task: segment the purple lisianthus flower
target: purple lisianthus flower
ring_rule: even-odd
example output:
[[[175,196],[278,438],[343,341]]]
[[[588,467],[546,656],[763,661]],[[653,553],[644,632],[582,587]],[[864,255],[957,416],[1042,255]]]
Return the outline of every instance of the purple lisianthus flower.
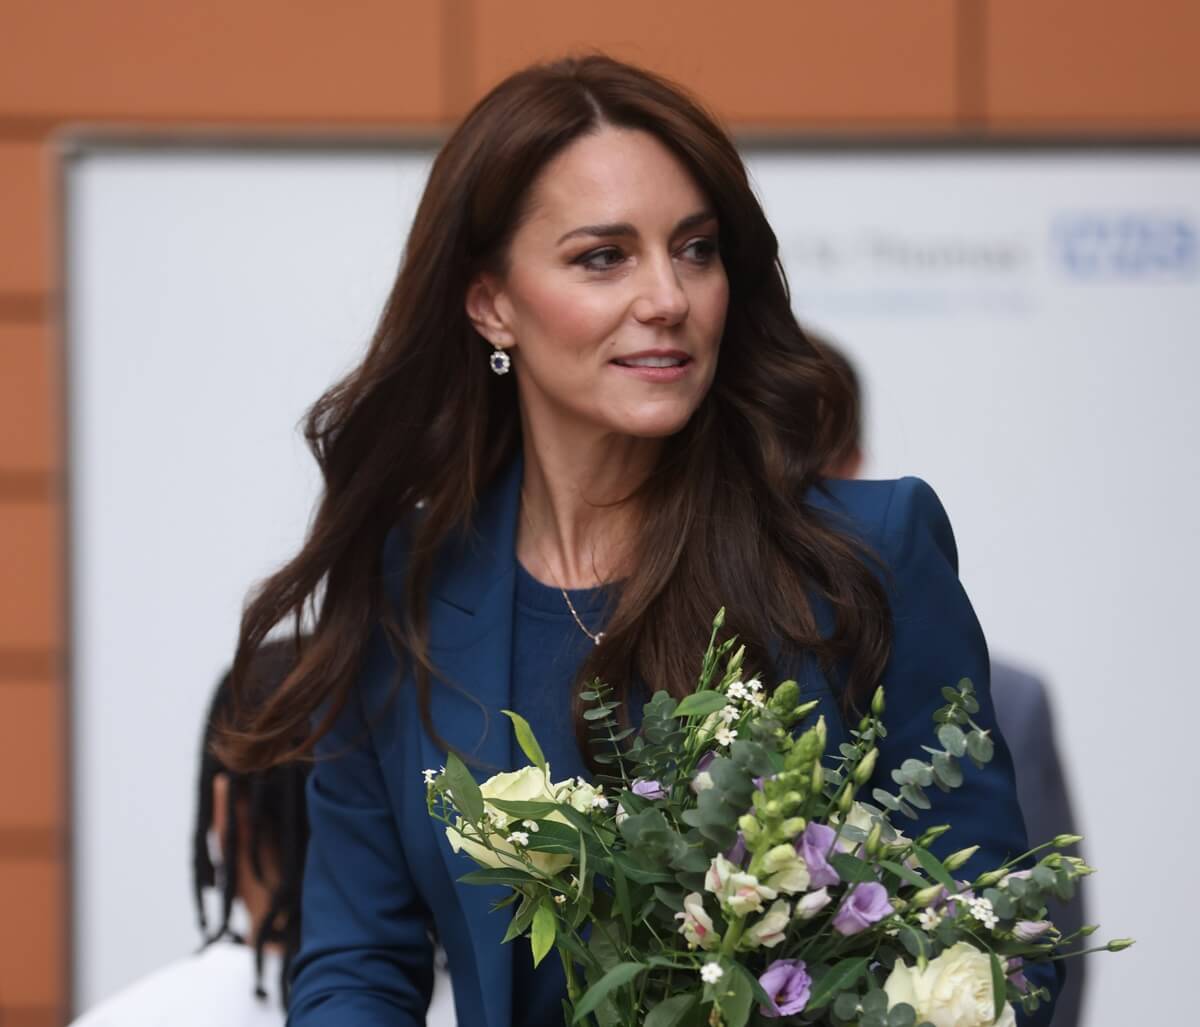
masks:
[[[1026,993],[1029,989],[1029,983],[1023,972],[1023,959],[1020,957],[1014,957],[1007,960],[1006,972],[1008,980],[1022,993]]]
[[[747,855],[747,849],[744,836],[742,832],[738,831],[736,839],[733,845],[723,854],[725,859],[740,868],[743,865]]]
[[[858,885],[846,896],[832,921],[833,928],[845,936],[857,934],[891,914],[893,910],[886,887],[876,881]]]
[[[759,983],[770,999],[770,1005],[760,1005],[759,1010],[762,1015],[769,1018],[777,1018],[796,1014],[804,1009],[810,997],[812,980],[802,959],[775,960],[759,978]]]
[[[655,800],[666,798],[667,794],[658,780],[648,779],[638,779],[633,782],[631,789],[632,793],[646,799]]]
[[[810,887],[814,889],[840,884],[840,878],[836,871],[827,861],[826,856],[833,847],[837,832],[829,826],[810,822],[796,843],[796,848],[808,868],[810,876]]]
[[[709,750],[702,755],[698,761],[695,768],[697,773],[705,771],[710,767],[716,756],[715,750]]]

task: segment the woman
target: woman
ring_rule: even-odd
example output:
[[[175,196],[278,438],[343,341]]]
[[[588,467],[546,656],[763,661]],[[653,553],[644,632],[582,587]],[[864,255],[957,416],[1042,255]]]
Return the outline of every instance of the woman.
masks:
[[[923,482],[825,483],[818,477],[852,419],[846,385],[796,325],[772,234],[729,137],[681,90],[645,72],[600,56],[530,68],[501,83],[474,108],[437,156],[408,241],[403,265],[364,363],[316,404],[306,430],[327,484],[309,539],[297,557],[258,591],[243,620],[238,666],[280,621],[317,609],[313,639],[287,686],[226,742],[227,757],[252,765],[295,756],[294,731],[313,716],[316,762],[308,795],[312,836],[304,899],[304,939],[292,990],[294,1024],[421,1024],[431,982],[431,933],[446,946],[460,1023],[502,1027],[560,1022],[561,971],[501,943],[509,913],[489,911],[499,894],[455,883],[469,868],[427,817],[421,772],[457,749],[486,774],[519,763],[501,708],[517,709],[532,721],[558,777],[585,772],[576,684],[599,674],[635,709],[646,684],[682,695],[690,688],[714,611],[722,606],[765,677],[798,676],[835,728],[882,680],[889,688],[892,730],[878,776],[927,742],[940,687],[968,675],[980,686],[983,722],[990,723],[985,642],[957,577],[953,539],[941,505]],[[931,813],[983,844],[981,862],[1022,851],[1025,837],[1004,745],[995,762]]]

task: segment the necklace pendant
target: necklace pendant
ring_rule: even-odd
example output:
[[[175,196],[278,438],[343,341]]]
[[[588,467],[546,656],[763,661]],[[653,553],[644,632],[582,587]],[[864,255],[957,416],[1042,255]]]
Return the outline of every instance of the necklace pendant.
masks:
[[[594,639],[594,643],[597,647],[601,642],[604,637],[605,632],[600,632],[595,634]]]

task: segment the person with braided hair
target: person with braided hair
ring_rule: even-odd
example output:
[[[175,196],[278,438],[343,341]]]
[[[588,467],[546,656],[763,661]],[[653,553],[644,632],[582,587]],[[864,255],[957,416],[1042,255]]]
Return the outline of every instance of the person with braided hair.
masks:
[[[227,671],[215,691],[203,731],[193,838],[193,897],[203,940],[199,951],[157,970],[105,1000],[74,1022],[73,1027],[146,1027],[167,1023],[174,1027],[280,1027],[284,1023],[291,961],[299,946],[301,885],[309,830],[304,795],[308,763],[296,761],[242,774],[229,769],[214,755],[211,744],[217,729],[234,713],[234,696]],[[248,677],[253,693],[263,699],[277,689],[295,664],[296,645],[292,640],[267,642],[256,654]]]

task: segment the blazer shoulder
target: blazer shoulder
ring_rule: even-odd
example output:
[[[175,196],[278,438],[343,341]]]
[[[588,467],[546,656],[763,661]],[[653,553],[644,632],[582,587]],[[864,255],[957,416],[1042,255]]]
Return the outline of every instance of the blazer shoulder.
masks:
[[[923,479],[912,475],[897,479],[883,480],[822,479],[810,491],[808,503],[829,516],[871,548],[893,568],[918,536],[929,536],[957,570],[957,548],[948,516],[935,490]]]

